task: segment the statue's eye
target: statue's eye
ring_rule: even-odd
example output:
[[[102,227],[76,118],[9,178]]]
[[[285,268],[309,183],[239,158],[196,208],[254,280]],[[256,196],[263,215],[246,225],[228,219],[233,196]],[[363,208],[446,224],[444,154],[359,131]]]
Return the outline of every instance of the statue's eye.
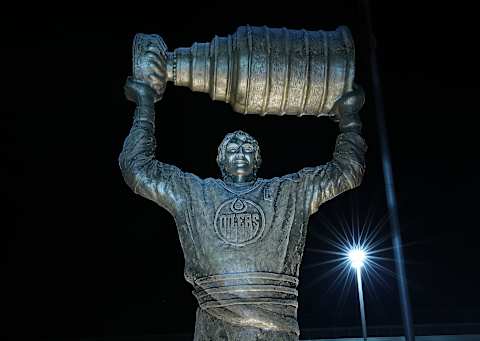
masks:
[[[254,149],[253,145],[249,144],[244,144],[242,147],[244,151],[245,152],[250,153],[254,151]]]
[[[227,146],[227,150],[228,152],[233,153],[237,151],[239,147],[239,146],[235,144],[232,144]]]

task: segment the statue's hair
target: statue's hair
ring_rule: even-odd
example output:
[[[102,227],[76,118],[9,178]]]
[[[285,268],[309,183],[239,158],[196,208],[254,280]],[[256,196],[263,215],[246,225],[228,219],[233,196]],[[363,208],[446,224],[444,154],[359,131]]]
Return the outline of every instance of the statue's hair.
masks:
[[[217,159],[217,163],[222,173],[223,177],[227,176],[225,157],[226,148],[229,142],[234,138],[236,138],[243,142],[247,142],[252,144],[255,149],[254,165],[253,170],[253,175],[255,176],[262,162],[260,150],[257,140],[247,133],[240,130],[235,131],[226,135],[221,143],[218,148]]]

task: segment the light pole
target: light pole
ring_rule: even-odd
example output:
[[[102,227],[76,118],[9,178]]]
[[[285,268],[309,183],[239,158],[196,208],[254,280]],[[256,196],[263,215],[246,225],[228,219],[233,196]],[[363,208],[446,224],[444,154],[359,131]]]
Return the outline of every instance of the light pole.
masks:
[[[364,341],[368,340],[367,339],[367,333],[365,311],[363,293],[362,280],[361,271],[367,258],[367,253],[363,249],[359,248],[352,248],[348,253],[348,258],[350,262],[351,267],[356,271],[357,284],[360,310],[362,325],[362,332]]]

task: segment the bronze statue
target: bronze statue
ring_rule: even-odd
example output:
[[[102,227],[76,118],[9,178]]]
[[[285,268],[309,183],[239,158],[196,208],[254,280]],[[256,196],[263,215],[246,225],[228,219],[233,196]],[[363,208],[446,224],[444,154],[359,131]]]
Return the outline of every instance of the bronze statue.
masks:
[[[247,28],[246,33],[247,45],[251,48],[244,59],[238,57],[236,62],[223,61],[217,49],[209,47],[208,57],[188,56],[192,69],[184,71],[179,70],[179,56],[168,52],[159,36],[137,35],[134,52],[134,77],[128,77],[125,87],[126,97],[137,104],[131,129],[119,158],[120,167],[126,182],[134,192],[155,202],[170,212],[175,219],[185,259],[185,278],[194,288],[193,292],[198,302],[194,340],[299,340],[299,330],[297,319],[297,289],[300,263],[302,258],[309,216],[316,212],[321,204],[345,191],[355,188],[361,183],[365,168],[364,157],[367,147],[360,134],[361,124],[358,113],[364,102],[363,90],[353,84],[352,57],[349,39],[337,57],[345,61],[333,72],[344,75],[342,79],[332,75],[332,85],[327,84],[328,73],[317,79],[310,78],[326,61],[312,63],[313,45],[319,41],[308,41],[308,33],[304,31],[281,30],[293,47],[301,35],[310,47],[309,62],[301,64],[309,76],[306,82],[288,84],[294,77],[290,74],[279,91],[274,84],[263,84],[255,72],[256,51],[254,34],[262,30],[272,44],[273,29],[261,28]],[[275,103],[280,103],[278,114],[294,114],[327,115],[339,122],[340,130],[332,160],[324,165],[303,169],[295,173],[271,179],[257,178],[257,171],[261,163],[260,149],[256,140],[245,132],[237,131],[227,135],[219,146],[217,160],[223,179],[201,178],[155,159],[155,118],[154,103],[162,98],[167,80],[179,82],[179,73],[190,73],[189,86],[196,91],[195,85],[202,81],[201,90],[211,92],[213,99],[220,93],[223,100],[234,102],[236,110],[261,114],[270,113]],[[263,85],[262,96],[257,96],[258,105],[247,98],[248,90],[239,97],[242,79],[247,79],[251,86]],[[242,55],[240,38],[223,38],[232,41],[224,55]],[[197,58],[212,65],[200,73],[195,72]],[[292,58],[279,58],[277,64],[292,71]],[[286,90],[297,94],[299,88],[304,95],[299,103],[285,94]],[[243,59],[251,61],[246,67],[249,73],[239,76]],[[266,72],[270,83],[278,71],[266,71],[259,67],[259,73]],[[273,53],[281,53],[287,44],[282,44],[276,52],[269,47],[269,59]],[[337,89],[334,101],[326,94],[328,89]],[[224,71],[223,77],[211,76],[216,74],[215,69]],[[324,92],[320,101],[311,95]],[[270,97],[282,94],[280,100]],[[320,40],[326,33],[317,33]],[[301,59],[305,50],[296,56]],[[261,59],[259,65],[267,65]]]

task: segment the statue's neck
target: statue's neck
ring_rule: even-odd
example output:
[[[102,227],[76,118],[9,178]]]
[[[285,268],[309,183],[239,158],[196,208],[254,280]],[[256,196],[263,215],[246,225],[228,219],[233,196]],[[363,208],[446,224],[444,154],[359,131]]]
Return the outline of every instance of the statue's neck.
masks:
[[[250,176],[227,176],[223,179],[226,184],[230,186],[241,188],[250,186],[255,183],[256,179],[257,178],[253,175],[248,175]]]

